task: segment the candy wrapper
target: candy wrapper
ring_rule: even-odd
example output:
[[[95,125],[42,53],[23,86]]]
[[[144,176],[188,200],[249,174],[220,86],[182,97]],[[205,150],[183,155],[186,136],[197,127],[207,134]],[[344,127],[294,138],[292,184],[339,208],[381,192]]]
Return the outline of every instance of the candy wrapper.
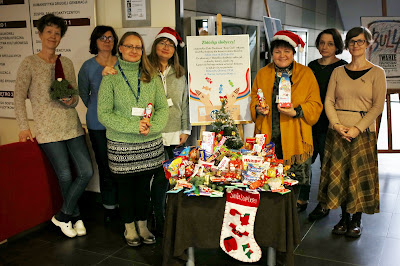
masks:
[[[191,148],[192,147],[188,146],[184,148],[179,155],[179,156],[184,157],[189,157],[189,155]]]
[[[202,135],[202,139],[201,148],[203,149],[210,154],[212,154],[214,150],[214,142],[215,134],[214,132],[204,131]]]
[[[176,157],[180,156],[182,152],[185,148],[185,147],[178,146],[180,147],[175,147],[177,148],[173,149],[173,156]]]
[[[199,149],[199,160],[205,161],[209,160],[208,159],[211,155],[211,153],[209,153],[205,150],[203,149]]]
[[[174,159],[170,159],[163,162],[163,167],[166,178],[169,179],[171,178],[171,174],[169,170],[168,169],[171,163]]]
[[[149,103],[146,108],[143,116],[143,120],[147,121],[148,123],[150,120],[150,118],[153,112],[153,104],[151,103]]]
[[[196,147],[192,149],[189,154],[189,160],[195,163],[197,163],[197,162],[199,159],[199,149]]]
[[[255,139],[255,143],[253,147],[253,151],[260,152],[265,148],[267,143],[266,144],[267,138],[267,134],[256,134]]]
[[[259,106],[263,108],[266,108],[267,106],[264,95],[261,88],[258,88],[257,91],[257,95],[259,102]]]
[[[249,150],[253,150],[253,147],[255,143],[255,138],[253,137],[251,138],[246,138],[245,149]]]
[[[243,169],[246,170],[249,163],[256,164],[262,164],[264,160],[264,158],[260,156],[244,155],[242,157],[243,165]]]
[[[291,82],[288,74],[287,73],[283,73],[280,80],[279,85],[279,106],[282,107],[291,107]]]

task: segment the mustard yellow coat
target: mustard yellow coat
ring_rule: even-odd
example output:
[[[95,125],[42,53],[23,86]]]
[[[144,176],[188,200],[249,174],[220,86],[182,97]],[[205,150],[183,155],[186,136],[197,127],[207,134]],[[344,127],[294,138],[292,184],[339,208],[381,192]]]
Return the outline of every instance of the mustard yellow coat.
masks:
[[[280,124],[282,148],[284,163],[291,165],[294,163],[300,164],[306,161],[313,153],[312,127],[318,120],[323,107],[320,97],[319,87],[315,77],[311,69],[294,61],[293,63],[291,96],[293,108],[295,108],[301,105],[304,115],[302,118],[293,118],[280,113]],[[250,109],[253,122],[255,122],[255,133],[267,134],[269,142],[271,138],[272,126],[272,107],[268,116],[257,115],[255,107],[258,103],[257,93],[257,89],[261,88],[264,94],[266,102],[269,106],[276,103],[272,103],[272,95],[275,76],[275,63],[271,63],[259,70],[254,81],[251,93],[251,100]]]

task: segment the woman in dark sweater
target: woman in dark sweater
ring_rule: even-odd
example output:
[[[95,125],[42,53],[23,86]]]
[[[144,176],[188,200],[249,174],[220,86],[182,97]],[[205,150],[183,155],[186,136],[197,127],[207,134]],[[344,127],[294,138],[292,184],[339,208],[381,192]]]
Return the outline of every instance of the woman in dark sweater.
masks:
[[[323,30],[316,38],[315,45],[322,57],[310,62],[308,65],[313,71],[319,85],[321,101],[324,102],[330,77],[335,68],[342,65],[347,64],[347,62],[336,57],[336,55],[343,53],[344,43],[338,30],[334,28]],[[313,164],[319,154],[321,165],[323,159],[326,135],[328,128],[329,122],[324,109],[317,123],[312,128],[314,151],[312,159]],[[306,185],[301,186],[298,204],[298,210],[303,211],[307,208],[310,190],[310,186]],[[319,203],[316,208],[309,216],[309,220],[314,220],[319,219],[329,214],[329,210],[325,208]]]

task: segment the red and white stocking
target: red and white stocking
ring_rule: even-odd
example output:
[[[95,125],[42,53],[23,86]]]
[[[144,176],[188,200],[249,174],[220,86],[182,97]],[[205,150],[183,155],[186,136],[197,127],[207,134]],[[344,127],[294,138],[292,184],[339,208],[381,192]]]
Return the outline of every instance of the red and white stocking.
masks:
[[[249,192],[235,189],[227,193],[227,197],[224,217],[220,239],[220,246],[227,254],[236,259],[243,262],[255,262],[260,260],[262,253],[260,248],[256,242],[254,236],[254,225],[256,214],[260,199],[260,194],[256,191]]]

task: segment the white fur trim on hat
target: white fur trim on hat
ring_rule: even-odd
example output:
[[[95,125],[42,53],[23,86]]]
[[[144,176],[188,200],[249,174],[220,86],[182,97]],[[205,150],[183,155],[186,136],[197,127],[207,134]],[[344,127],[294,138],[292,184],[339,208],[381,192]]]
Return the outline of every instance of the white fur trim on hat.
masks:
[[[175,36],[169,33],[164,32],[162,33],[158,35],[157,34],[157,38],[161,38],[164,37],[169,39],[174,42],[175,46],[179,45],[178,44],[178,42]]]
[[[292,47],[296,48],[298,47],[299,48],[299,52],[303,52],[304,50],[304,45],[305,45],[301,37],[294,33],[289,31],[279,31],[273,36],[272,41],[277,40],[282,40],[288,42]]]

